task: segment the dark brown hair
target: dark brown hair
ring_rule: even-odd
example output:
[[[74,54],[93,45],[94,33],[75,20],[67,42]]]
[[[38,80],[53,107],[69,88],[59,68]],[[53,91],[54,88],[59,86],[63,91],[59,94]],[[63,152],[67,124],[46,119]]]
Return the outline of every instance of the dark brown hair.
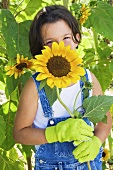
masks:
[[[81,39],[81,35],[78,23],[76,19],[68,9],[61,5],[53,5],[51,6],[47,6],[39,11],[32,22],[29,33],[29,41],[31,54],[34,56],[41,53],[41,51],[43,48],[43,43],[41,35],[41,29],[44,24],[48,23],[52,23],[56,22],[60,20],[64,20],[68,25],[72,31],[73,35],[75,40],[79,43],[77,39],[76,38],[76,34],[79,33]]]

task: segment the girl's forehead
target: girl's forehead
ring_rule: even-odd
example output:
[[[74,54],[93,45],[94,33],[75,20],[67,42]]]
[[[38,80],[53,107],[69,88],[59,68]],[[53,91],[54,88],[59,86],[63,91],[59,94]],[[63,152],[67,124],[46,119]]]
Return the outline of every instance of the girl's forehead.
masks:
[[[58,20],[60,21],[57,21],[53,23],[49,23],[45,24],[42,26],[41,35],[43,39],[43,40],[48,39],[50,39],[61,36],[68,34],[70,34],[72,32],[70,28],[67,23],[63,20]]]

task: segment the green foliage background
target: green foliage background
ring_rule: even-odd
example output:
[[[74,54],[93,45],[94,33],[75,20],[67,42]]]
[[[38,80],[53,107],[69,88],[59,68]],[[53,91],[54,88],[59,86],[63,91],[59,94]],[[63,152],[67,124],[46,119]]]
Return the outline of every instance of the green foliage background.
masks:
[[[28,169],[31,170],[33,165],[31,163],[31,158],[34,148],[35,147],[15,144],[12,133],[13,129],[14,121],[15,114],[17,109],[19,98],[21,91],[27,79],[31,76],[32,72],[28,71],[23,75],[19,78],[15,80],[13,76],[12,77],[6,76],[6,73],[4,69],[5,65],[14,65],[16,58],[17,52],[25,57],[32,58],[29,48],[28,37],[29,28],[32,20],[39,9],[47,5],[54,4],[61,4],[67,7],[76,17],[79,21],[80,15],[80,9],[83,3],[89,5],[91,14],[86,22],[81,26],[82,38],[81,44],[79,46],[78,51],[81,57],[83,57],[85,67],[88,68],[95,74],[101,85],[103,92],[109,87],[113,79],[113,9],[112,5],[106,0],[99,0],[95,1],[89,0],[84,1],[80,0],[73,1],[69,0],[21,0],[23,1],[15,0],[10,0],[8,4],[6,4],[7,0],[3,0],[0,3],[0,90],[4,90],[6,95],[7,101],[0,105],[0,170],[21,170],[25,169],[26,162],[28,165]],[[22,154],[22,158],[18,156],[20,152]],[[112,138],[109,139],[112,141]],[[112,150],[112,146],[110,149]]]

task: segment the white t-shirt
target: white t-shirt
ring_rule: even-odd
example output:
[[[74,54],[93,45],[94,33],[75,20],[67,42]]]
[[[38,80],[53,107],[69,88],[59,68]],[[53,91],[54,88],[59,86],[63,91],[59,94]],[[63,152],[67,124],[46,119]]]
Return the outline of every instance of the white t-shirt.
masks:
[[[62,100],[71,111],[73,111],[73,107],[75,99],[76,96],[80,89],[80,81],[76,82],[78,83],[72,85],[72,86],[65,88],[63,88],[60,94],[60,96]],[[44,117],[44,115],[42,107],[40,100],[40,99],[39,97],[38,103],[38,107],[35,119],[34,118],[34,123],[37,127],[42,128],[46,128],[48,122],[48,118]],[[66,110],[58,100],[59,99],[57,99],[52,106],[53,116],[53,117],[57,118],[58,117],[68,117],[70,116],[68,112]],[[81,93],[79,93],[79,96],[78,96],[76,104],[75,109],[82,105]],[[91,75],[89,71],[90,70],[87,70],[88,78],[90,82],[92,82]],[[90,90],[89,96],[92,96],[92,90]]]

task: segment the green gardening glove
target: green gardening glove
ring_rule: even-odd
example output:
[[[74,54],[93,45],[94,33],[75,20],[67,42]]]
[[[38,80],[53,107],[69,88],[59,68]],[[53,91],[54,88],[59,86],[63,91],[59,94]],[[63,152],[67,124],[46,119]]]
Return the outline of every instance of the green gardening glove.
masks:
[[[85,121],[81,119],[78,119],[70,118],[66,120],[61,122],[54,126],[47,127],[45,131],[46,140],[49,142],[47,143],[51,143],[59,141],[60,142],[72,141],[77,140],[82,141],[86,140],[84,141],[90,140],[93,135],[93,130],[94,130],[91,126],[87,125]]]
[[[84,142],[83,142],[79,145],[77,147],[73,152],[74,157],[81,163],[93,160],[95,159],[99,152],[99,150],[102,144],[99,138],[95,136],[93,136],[90,141]]]

